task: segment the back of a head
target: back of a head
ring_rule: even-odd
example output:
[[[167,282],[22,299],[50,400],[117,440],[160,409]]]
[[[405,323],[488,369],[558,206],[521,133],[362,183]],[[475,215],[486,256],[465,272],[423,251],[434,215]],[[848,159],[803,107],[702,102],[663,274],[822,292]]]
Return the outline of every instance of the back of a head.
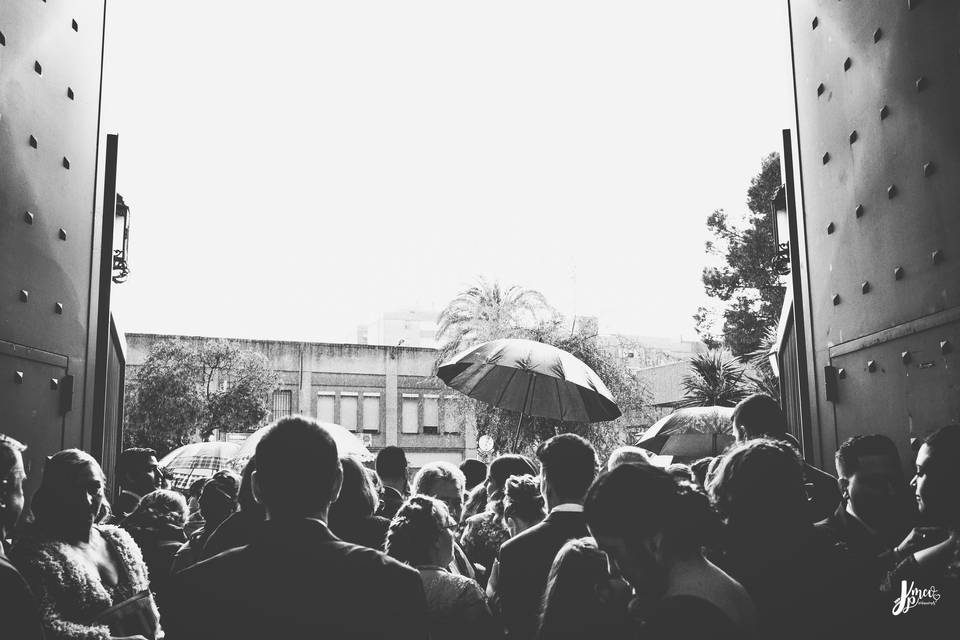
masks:
[[[609,579],[607,558],[591,537],[568,540],[557,554],[550,569],[545,593],[540,625],[540,637],[548,638],[559,637],[583,637],[582,632],[588,630],[598,632],[600,627],[615,622],[609,618],[611,612],[599,596],[603,583]],[[575,632],[577,636],[567,636]]]
[[[540,490],[539,485],[533,476],[529,475],[511,476],[505,484],[503,503],[503,517],[516,517],[530,524],[535,524],[541,521],[546,515],[545,502]]]
[[[608,458],[606,470],[611,470],[621,464],[629,463],[650,464],[650,455],[648,451],[639,447],[633,446],[621,446],[614,450]]]
[[[405,478],[407,473],[407,461],[404,450],[399,447],[391,445],[383,448],[377,455],[375,465],[378,475],[385,480],[393,480]]]
[[[430,550],[440,538],[450,516],[446,507],[441,501],[424,495],[414,495],[402,505],[393,519],[388,530],[385,546],[386,553],[396,559],[414,566],[428,563]]]
[[[468,491],[485,480],[487,472],[487,465],[479,459],[466,459],[460,465],[460,470],[464,475],[466,482],[465,487]]]
[[[156,451],[151,448],[134,447],[123,450],[118,457],[116,466],[118,482],[122,485],[127,482],[127,477],[131,474],[135,474],[144,470],[147,465],[150,458],[157,457]]]
[[[899,467],[900,461],[896,446],[889,437],[879,434],[870,434],[866,435],[855,435],[842,443],[835,455],[838,476],[848,478],[858,471],[861,458],[868,456],[884,456],[889,457],[895,462],[895,466]]]
[[[716,531],[717,519],[706,495],[689,482],[678,481],[665,470],[651,465],[625,464],[601,474],[589,489],[584,505],[584,514],[591,531],[596,536],[619,538],[630,544],[637,544],[659,533],[664,535],[664,543],[677,557],[697,552],[703,544],[708,542]]]
[[[292,416],[280,420],[270,427],[256,446],[257,471],[255,483],[258,495],[271,518],[297,518],[313,516],[325,509],[336,497],[335,492],[338,487],[341,471],[336,444],[329,432],[312,419],[301,416]]]
[[[735,429],[738,441],[762,437],[778,438],[787,431],[786,419],[777,401],[767,395],[758,393],[747,397],[738,403],[734,409],[731,419]]]
[[[540,445],[536,454],[542,465],[542,473],[549,487],[562,502],[581,502],[597,473],[597,459],[595,449],[586,439],[574,434],[567,433],[555,436]]]
[[[413,494],[433,495],[435,482],[446,481],[455,485],[460,493],[464,493],[466,480],[463,473],[457,466],[445,461],[436,461],[427,464],[420,468],[414,478],[411,490]]]
[[[493,460],[488,469],[487,482],[493,485],[493,495],[488,495],[489,500],[500,499],[506,482],[509,477],[516,475],[537,475],[537,470],[533,463],[526,457],[518,454],[503,454]]]
[[[376,509],[377,501],[373,486],[372,480],[359,460],[352,456],[343,456],[340,460],[343,471],[343,479],[340,493],[336,501],[331,505],[329,517],[331,522],[351,520],[367,517],[373,514]]]
[[[159,489],[143,496],[135,509],[123,522],[123,526],[127,528],[139,528],[156,530],[164,526],[176,528],[181,528],[187,523],[188,511],[186,500],[181,494],[174,491]]]
[[[742,531],[750,531],[758,536],[770,529],[799,531],[803,523],[808,521],[806,496],[803,485],[803,465],[796,451],[784,441],[760,438],[739,444],[723,455],[720,463],[708,485],[708,489],[718,509],[729,524],[736,526]]]

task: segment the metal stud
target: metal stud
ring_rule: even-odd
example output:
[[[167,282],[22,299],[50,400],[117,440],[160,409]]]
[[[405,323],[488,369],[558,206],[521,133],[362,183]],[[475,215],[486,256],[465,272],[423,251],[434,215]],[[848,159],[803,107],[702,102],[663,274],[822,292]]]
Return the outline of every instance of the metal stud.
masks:
[[[858,137],[858,134],[856,130],[854,130],[850,133],[849,138],[849,143],[852,144],[857,141]]]
[[[20,290],[19,294],[19,298],[21,302],[27,302],[29,298],[29,291],[25,290]]]
[[[74,92],[71,87],[67,87],[67,95],[68,99],[73,100],[75,99]]]
[[[912,359],[911,353],[909,351],[905,351],[901,353],[901,360],[904,365],[906,365],[910,363]]]
[[[862,204],[858,204],[856,208],[855,209],[855,215],[857,218],[861,218],[863,216],[864,212],[864,208]]]
[[[69,170],[70,168],[70,162],[67,157],[64,156],[62,160],[62,164],[65,169]]]
[[[35,71],[38,75],[42,75],[42,68],[41,64],[37,61],[35,61],[34,69]]]
[[[904,274],[904,270],[901,265],[900,267],[899,265],[894,268],[893,272],[895,279],[896,280],[900,280],[903,278]]]
[[[887,194],[889,199],[893,199],[897,194],[898,193],[897,188],[895,185],[890,185],[887,190]]]
[[[819,23],[818,17],[814,17],[812,21],[812,29],[816,29],[818,27]]]
[[[852,65],[852,60],[849,56],[844,60],[843,67],[844,71],[846,71],[850,69]]]
[[[928,87],[928,81],[925,76],[921,76],[915,81],[915,85],[918,92],[923,91]]]
[[[34,135],[30,135],[29,138],[29,144],[32,148],[37,149],[38,147],[38,143],[37,139]]]
[[[867,371],[872,372],[870,373],[875,372],[877,368],[877,364],[875,360],[871,360],[867,362]]]
[[[63,303],[59,302],[58,301],[55,305],[55,313],[59,315],[62,315],[64,311],[64,307]]]
[[[823,154],[822,158],[822,162],[823,164],[827,164],[830,160],[830,156],[829,152],[827,152]]]
[[[15,380],[16,384],[23,384],[24,380],[24,372],[22,371],[15,371]]]
[[[873,39],[875,43],[879,42],[879,41],[882,37],[882,30],[878,27],[873,34]]]
[[[880,114],[880,119],[883,120],[887,118],[889,114],[889,108],[885,105],[881,107]]]
[[[952,352],[952,343],[948,340],[941,340],[940,343],[940,348],[941,354],[945,355]]]
[[[58,232],[58,236],[60,240],[66,241],[67,239],[67,233],[64,228],[60,228]]]
[[[935,165],[931,162],[927,162],[922,165],[922,170],[923,176],[928,177],[932,175],[935,171]]]
[[[941,264],[944,259],[943,252],[938,249],[931,252],[931,258],[932,264],[937,265]]]
[[[834,233],[835,229],[835,225],[832,221],[827,225],[826,230],[827,234],[831,234]]]
[[[845,368],[838,368],[837,371],[837,377],[840,379],[845,379],[846,377],[846,373]]]
[[[862,294],[867,294],[871,290],[871,286],[869,282],[868,281],[864,281],[861,285],[861,290]]]
[[[26,224],[31,225],[32,225],[34,221],[34,217],[35,217],[33,213],[29,211],[26,211],[24,215],[24,220]]]
[[[50,386],[51,390],[57,390],[59,385],[59,380],[56,378],[51,378],[50,381]]]
[[[824,93],[825,89],[825,87],[823,83],[819,83],[817,87],[817,95],[820,96]]]
[[[840,298],[839,294],[833,294],[831,299],[834,306],[836,306],[840,304]]]
[[[5,46],[6,44],[6,42],[4,34],[1,31],[0,34],[0,46]]]
[[[78,32],[79,29],[77,21],[75,19],[73,20],[72,21],[72,29],[76,32]]]
[[[919,4],[920,0],[907,0],[907,4],[908,10],[912,10],[913,9]]]

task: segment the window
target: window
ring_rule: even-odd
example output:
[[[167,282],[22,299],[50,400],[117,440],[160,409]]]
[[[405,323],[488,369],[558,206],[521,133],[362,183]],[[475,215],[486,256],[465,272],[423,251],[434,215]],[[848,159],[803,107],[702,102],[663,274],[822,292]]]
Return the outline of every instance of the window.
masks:
[[[419,415],[418,396],[415,394],[402,394],[402,401],[401,432],[407,434],[415,434],[419,432]]]
[[[363,393],[363,432],[378,432],[380,425],[380,393]]]
[[[460,432],[460,421],[456,409],[456,403],[445,395],[443,402],[443,423],[444,433],[448,433],[455,434]]]
[[[272,416],[274,421],[285,417],[292,415],[292,390],[275,390],[273,396]]]
[[[317,418],[319,422],[335,423],[335,403],[336,397],[334,392],[319,392],[317,404]]]
[[[423,433],[437,434],[439,430],[439,396],[434,395],[424,396],[423,421]]]
[[[340,425],[349,430],[357,431],[358,395],[354,392],[341,392],[340,399]]]

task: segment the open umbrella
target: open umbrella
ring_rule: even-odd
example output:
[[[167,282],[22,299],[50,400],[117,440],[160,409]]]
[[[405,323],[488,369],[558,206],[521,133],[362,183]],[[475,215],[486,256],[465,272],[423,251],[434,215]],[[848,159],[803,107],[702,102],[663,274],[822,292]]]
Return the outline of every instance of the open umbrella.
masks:
[[[467,349],[439,367],[438,376],[449,386],[471,397],[500,408],[520,412],[513,448],[516,450],[523,416],[530,415],[572,422],[596,422],[616,419],[621,413],[609,390],[593,370],[571,354],[547,344],[525,339],[498,339]]]
[[[731,419],[733,408],[713,406],[685,408],[680,409],[662,418],[648,429],[635,444],[657,454],[690,460],[717,455],[734,442],[733,429]]]
[[[214,441],[187,444],[176,449],[165,456],[159,461],[158,466],[168,473],[172,478],[173,488],[186,491],[192,482],[200,478],[208,478],[218,471],[226,467],[227,462],[235,456],[240,448],[238,444],[222,441]]]
[[[356,434],[337,424],[324,422],[318,423],[329,432],[335,441],[339,456],[354,455],[364,462],[369,462],[375,459],[374,455],[366,448]],[[241,472],[251,457],[255,454],[257,445],[271,425],[256,430],[245,440],[234,458],[230,461],[229,466],[237,472]]]

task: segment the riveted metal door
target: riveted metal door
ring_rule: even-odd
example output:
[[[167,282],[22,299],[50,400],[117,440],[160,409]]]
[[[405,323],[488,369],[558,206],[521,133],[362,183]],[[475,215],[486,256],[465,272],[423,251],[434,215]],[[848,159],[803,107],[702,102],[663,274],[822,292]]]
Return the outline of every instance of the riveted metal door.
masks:
[[[0,394],[6,429],[23,436],[33,455],[49,455],[62,446],[81,446],[96,451],[90,440],[89,401],[99,287],[95,275],[99,267],[101,208],[98,203],[99,114],[105,2],[43,1],[0,1],[0,286],[0,341],[14,349],[26,348],[47,358],[44,364],[28,359],[21,363],[11,356],[0,359]],[[69,374],[74,382],[74,403],[61,406],[51,396],[50,379],[61,379]],[[21,382],[16,371],[30,371]]]
[[[911,457],[906,445],[910,435],[948,421],[957,421],[955,355],[931,352],[939,337],[956,333],[950,318],[960,306],[960,120],[960,55],[960,4],[949,0],[837,2],[833,0],[792,0],[790,6],[803,219],[805,323],[811,380],[817,381],[813,414],[821,463],[829,459],[841,441],[853,433],[886,433],[897,441],[907,462]],[[905,366],[899,359],[902,352],[922,353]],[[832,378],[838,369],[844,369],[845,377]]]

